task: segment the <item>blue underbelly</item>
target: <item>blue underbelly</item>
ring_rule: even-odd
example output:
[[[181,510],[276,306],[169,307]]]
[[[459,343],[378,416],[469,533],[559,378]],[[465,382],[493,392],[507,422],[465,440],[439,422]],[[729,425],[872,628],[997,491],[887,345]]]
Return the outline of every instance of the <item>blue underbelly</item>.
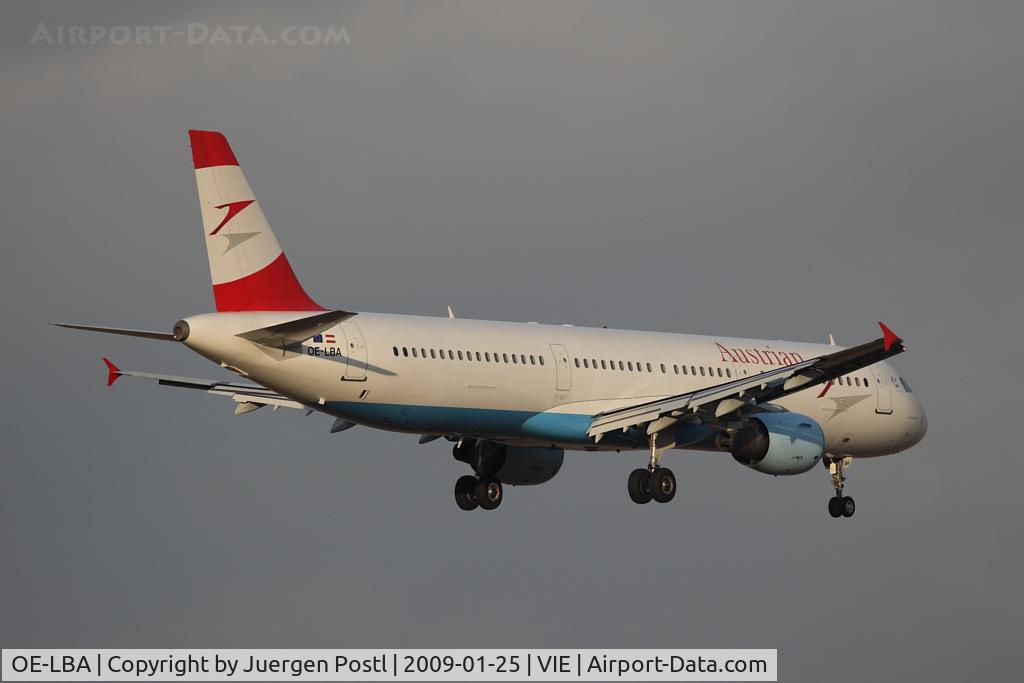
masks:
[[[586,434],[593,416],[583,414],[538,412],[474,408],[353,402],[331,402],[326,407],[346,419],[377,428],[425,434],[433,433],[467,435],[498,438],[530,438],[553,443],[593,446],[595,442]],[[641,430],[632,429],[628,432],[610,435],[601,442],[605,446],[613,444],[628,448],[646,445],[646,438]]]

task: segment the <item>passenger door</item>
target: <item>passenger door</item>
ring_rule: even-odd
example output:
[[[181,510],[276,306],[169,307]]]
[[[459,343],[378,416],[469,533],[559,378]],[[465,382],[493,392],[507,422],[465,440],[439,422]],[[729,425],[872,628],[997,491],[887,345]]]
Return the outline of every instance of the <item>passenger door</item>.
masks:
[[[344,321],[340,326],[345,338],[347,363],[345,374],[341,379],[349,381],[366,381],[367,356],[366,345],[358,326],[353,321]]]
[[[871,366],[871,370],[876,382],[875,388],[877,397],[876,412],[882,414],[891,414],[893,411],[892,386],[888,377],[883,377],[880,371],[876,366]]]

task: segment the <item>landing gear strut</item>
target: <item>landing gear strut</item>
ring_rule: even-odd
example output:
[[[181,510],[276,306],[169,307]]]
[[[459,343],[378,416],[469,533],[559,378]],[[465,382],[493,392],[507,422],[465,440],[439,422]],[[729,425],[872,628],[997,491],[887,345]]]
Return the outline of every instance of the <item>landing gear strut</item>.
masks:
[[[828,511],[833,518],[846,517],[852,517],[855,512],[855,503],[853,498],[843,494],[845,479],[844,470],[849,467],[853,460],[848,456],[835,458],[829,457],[823,461],[828,468],[830,473],[835,494],[828,500]]]
[[[677,483],[674,474],[670,469],[659,467],[660,456],[663,450],[657,447],[657,434],[650,436],[651,446],[651,455],[647,469],[637,469],[632,471],[628,477],[627,488],[630,499],[636,504],[645,504],[653,500],[660,503],[667,503],[674,498],[677,488]]]
[[[454,493],[456,503],[460,509],[468,511],[478,508],[485,510],[495,510],[503,501],[503,490],[502,483],[494,473],[502,467],[504,457],[498,458],[489,451],[486,442],[478,443],[470,438],[457,443],[453,448],[453,455],[455,459],[471,465],[474,469],[475,475],[464,475],[456,481]]]

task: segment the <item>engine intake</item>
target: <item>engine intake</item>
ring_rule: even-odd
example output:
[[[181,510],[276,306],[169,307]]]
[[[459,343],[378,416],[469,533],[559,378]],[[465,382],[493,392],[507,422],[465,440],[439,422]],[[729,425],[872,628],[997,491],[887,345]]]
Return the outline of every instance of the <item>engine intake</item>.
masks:
[[[730,451],[736,461],[762,473],[777,475],[790,475],[804,473],[815,466],[824,453],[824,436],[820,425],[810,417],[795,413],[784,412],[780,413],[762,413],[748,418],[744,426],[733,433],[727,443]]]

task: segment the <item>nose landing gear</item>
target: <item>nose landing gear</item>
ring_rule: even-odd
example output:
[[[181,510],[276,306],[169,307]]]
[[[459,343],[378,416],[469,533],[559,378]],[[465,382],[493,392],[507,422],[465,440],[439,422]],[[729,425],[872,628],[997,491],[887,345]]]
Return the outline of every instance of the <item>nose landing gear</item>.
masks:
[[[845,479],[844,470],[850,466],[853,458],[847,457],[834,458],[827,456],[823,460],[823,464],[829,469],[835,494],[828,500],[828,512],[834,518],[844,517],[848,518],[854,515],[856,506],[853,498],[843,494]]]

